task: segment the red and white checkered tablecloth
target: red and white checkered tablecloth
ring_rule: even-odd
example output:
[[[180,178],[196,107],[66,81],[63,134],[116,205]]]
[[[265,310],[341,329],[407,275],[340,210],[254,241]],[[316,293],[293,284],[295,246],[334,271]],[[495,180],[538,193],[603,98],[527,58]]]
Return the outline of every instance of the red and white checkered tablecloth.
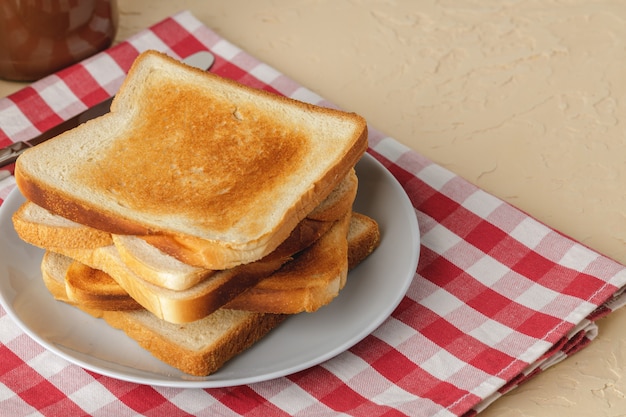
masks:
[[[254,415],[447,416],[473,415],[511,388],[587,345],[598,334],[594,320],[622,306],[621,288],[626,284],[626,268],[553,230],[371,127],[369,153],[383,163],[405,188],[419,221],[422,245],[419,264],[411,286],[397,309],[376,331],[354,347],[325,363],[289,376],[250,385],[216,389],[190,389],[154,387],[116,380],[87,371],[49,352],[28,337],[0,307],[0,408],[5,416],[101,415],[131,416],[144,415]],[[37,82],[0,101],[0,145],[25,140],[114,94],[139,51],[156,48],[180,59],[207,48],[218,58],[211,71],[246,84],[322,105],[333,105],[209,30],[189,12],[182,12],[83,62]],[[15,187],[14,178],[10,176],[0,180],[0,202]]]

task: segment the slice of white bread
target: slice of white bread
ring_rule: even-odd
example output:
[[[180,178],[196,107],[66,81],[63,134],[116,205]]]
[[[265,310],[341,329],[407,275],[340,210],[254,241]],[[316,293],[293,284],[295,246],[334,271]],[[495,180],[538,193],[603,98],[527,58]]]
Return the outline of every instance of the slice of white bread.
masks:
[[[145,310],[133,311],[103,311],[103,319],[111,326],[122,330],[156,358],[186,373],[197,376],[205,376],[213,373],[223,366],[227,361],[250,347],[286,319],[288,316],[227,309],[220,309],[203,319],[182,325],[169,323],[159,319]]]
[[[200,320],[185,324],[174,324],[161,320],[146,310],[118,311],[106,311],[90,308],[84,304],[71,302],[65,292],[64,281],[68,266],[74,261],[48,251],[44,257],[41,267],[45,283],[55,298],[73,305],[95,317],[103,318],[110,326],[120,329],[158,359],[190,375],[205,376],[213,373],[223,366],[226,362],[252,345],[283,321],[288,316],[240,311],[229,309],[220,309]]]
[[[249,290],[234,298],[226,307],[253,311],[292,314],[304,311],[314,311],[331,301],[337,294],[338,288],[342,289],[345,279],[345,254],[341,240],[346,239],[344,226],[342,225],[329,231],[306,251]],[[365,259],[379,245],[380,233],[376,221],[362,214],[353,212],[350,219],[347,241],[348,268],[352,269]],[[62,291],[73,295],[69,301],[108,311],[107,289],[90,280],[91,275],[78,268],[68,268],[68,275],[66,279],[66,287]],[[74,282],[84,281],[79,287],[84,291],[90,291],[89,295],[71,288]],[[49,287],[50,291],[57,297],[58,290]],[[46,252],[46,256],[53,256],[51,252]],[[102,305],[96,302],[102,298]],[[128,300],[134,300],[128,295]]]
[[[67,268],[65,283],[65,288],[67,296],[71,301],[84,307],[92,309],[113,310],[137,310],[143,308],[136,300],[129,296],[127,292],[109,275],[100,270],[91,268],[77,261],[73,261]],[[94,295],[94,289],[98,290]]]
[[[110,233],[85,226],[54,214],[47,210],[29,201],[25,201],[12,216],[12,220],[14,227],[22,239],[36,246],[64,247],[69,248],[81,248],[88,249],[111,245],[113,241]]]
[[[353,211],[347,238],[349,244],[348,249],[348,267],[350,271],[366,258],[379,246],[381,238],[380,229],[376,220],[368,216],[358,212]]]
[[[65,279],[66,273],[72,262],[76,262],[72,258],[50,251],[46,251],[43,256],[41,267],[42,278],[45,285],[48,290],[53,296],[57,300],[70,304],[75,305],[74,301],[70,300],[67,294]],[[106,308],[108,306],[103,302],[102,307]]]
[[[43,245],[42,248],[67,256],[92,268],[106,272],[134,299],[146,309],[159,318],[174,323],[186,323],[201,319],[224,305],[235,297],[277,270],[295,254],[308,247],[333,226],[332,222],[320,222],[304,219],[287,239],[271,254],[258,261],[221,271],[217,271],[211,276],[186,290],[178,291],[163,288],[146,281],[130,270],[122,260],[115,246],[111,245],[90,249],[54,247]]]
[[[174,290],[184,290],[189,288],[212,275],[214,270],[189,265],[149,244],[145,240],[133,235],[114,235],[72,221],[51,213],[47,210],[27,200],[13,215],[13,225],[23,240],[40,247],[75,248],[96,248],[114,243],[122,259],[131,270],[147,281],[161,287]],[[339,219],[351,210],[358,187],[358,180],[353,169],[336,188],[306,219],[325,221],[334,221]]]
[[[347,237],[352,215],[348,214],[336,224],[307,250],[296,255],[292,261],[286,263],[278,270],[229,302],[225,307],[229,308],[272,313],[281,313],[296,314],[304,311],[313,312],[332,301],[339,293],[345,284],[348,271],[348,247],[349,243]]]
[[[144,279],[156,285],[175,290],[184,290],[201,281],[212,274],[213,270],[192,266],[166,253],[139,237],[130,235],[113,235],[113,241],[122,259],[131,270]],[[329,222],[337,221],[350,212],[357,192],[358,182],[355,171],[351,170],[345,178],[321,204],[308,215],[306,219]]]
[[[194,262],[184,262],[209,269],[225,269],[260,259],[274,251],[289,235],[299,222],[324,200],[351,170],[367,148],[367,128],[365,120],[358,115],[312,105],[247,87],[230,80],[188,66],[155,51],[141,53],[114,99],[110,112],[24,152],[16,162],[15,177],[18,186],[26,198],[58,215],[93,228],[118,234],[143,235],[173,241],[177,245],[155,245],[175,257],[178,244],[195,252]]]
[[[234,299],[225,306],[229,308],[272,313],[295,314],[302,312],[313,312],[332,301],[345,285],[348,271],[354,268],[372,253],[380,242],[380,230],[375,220],[363,214],[352,212],[349,221],[330,230],[309,248],[284,265],[277,271]],[[344,240],[348,243],[344,250]]]
[[[107,274],[99,270],[93,269],[66,256],[46,250],[43,257],[41,270],[44,283],[52,295],[57,299],[73,305],[80,305],[86,309],[101,310],[137,310],[143,308]]]

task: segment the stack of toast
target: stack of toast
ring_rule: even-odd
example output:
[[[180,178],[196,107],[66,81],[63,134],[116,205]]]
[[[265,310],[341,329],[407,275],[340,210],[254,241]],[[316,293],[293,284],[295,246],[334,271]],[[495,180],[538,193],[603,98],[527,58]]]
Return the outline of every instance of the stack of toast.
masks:
[[[244,86],[188,66],[157,52],[147,51],[137,58],[112,104],[110,112],[31,149],[17,159],[15,175],[18,186],[27,200],[13,216],[14,228],[23,240],[46,250],[41,266],[44,282],[55,298],[73,305],[122,330],[159,359],[189,374],[201,376],[215,372],[228,360],[253,344],[291,314],[313,312],[332,301],[345,284],[348,270],[356,266],[376,248],[381,237],[375,220],[351,210],[359,186],[354,167],[367,148],[366,120],[357,115],[307,104]]]

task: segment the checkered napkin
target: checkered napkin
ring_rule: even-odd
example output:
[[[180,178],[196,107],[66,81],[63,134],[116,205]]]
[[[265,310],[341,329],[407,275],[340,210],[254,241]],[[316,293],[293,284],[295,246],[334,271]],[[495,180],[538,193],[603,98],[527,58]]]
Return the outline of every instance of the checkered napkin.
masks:
[[[296,374],[256,384],[220,389],[186,389],[143,386],[98,375],[70,364],[43,349],[22,332],[0,308],[0,409],[14,416],[31,415],[37,410],[43,415],[200,415],[349,415],[369,417],[387,415],[452,416],[473,415],[508,390],[587,345],[598,333],[594,320],[622,306],[621,288],[626,282],[625,268],[560,234],[370,127],[370,154],[383,163],[405,188],[419,221],[422,245],[420,263],[407,294],[389,319],[362,342],[329,361]],[[0,145],[25,140],[114,94],[135,57],[145,49],[157,49],[179,58],[207,48],[218,57],[211,72],[260,88],[322,105],[333,106],[269,66],[248,55],[201,24],[190,12],[179,13],[101,54],[44,79],[0,101]],[[0,199],[4,199],[15,185],[12,175],[0,181]]]

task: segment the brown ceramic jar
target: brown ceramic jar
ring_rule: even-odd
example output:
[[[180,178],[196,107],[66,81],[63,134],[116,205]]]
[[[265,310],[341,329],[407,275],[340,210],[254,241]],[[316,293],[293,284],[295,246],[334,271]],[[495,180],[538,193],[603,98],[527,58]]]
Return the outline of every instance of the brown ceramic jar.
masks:
[[[0,0],[0,78],[12,80],[32,81],[59,70],[109,47],[113,41],[117,30],[118,14],[116,0]]]

